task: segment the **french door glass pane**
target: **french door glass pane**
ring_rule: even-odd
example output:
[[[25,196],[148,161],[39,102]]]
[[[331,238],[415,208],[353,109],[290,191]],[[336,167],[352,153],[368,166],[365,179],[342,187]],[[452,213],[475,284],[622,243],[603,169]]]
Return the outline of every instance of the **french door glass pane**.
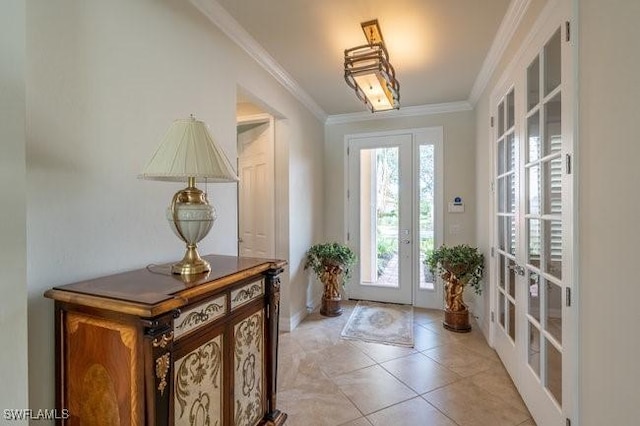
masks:
[[[528,263],[536,267],[540,268],[541,258],[541,221],[538,219],[527,219],[528,254],[527,259]]]
[[[540,323],[540,287],[544,280],[537,274],[533,272],[529,272],[529,279],[528,302],[528,313]]]
[[[561,287],[547,280],[546,292],[545,321],[545,329],[560,343],[562,343],[562,317],[561,313],[562,307],[562,296]]]
[[[502,326],[504,329],[505,325],[505,297],[503,293],[499,291],[499,322]]]
[[[504,120],[504,102],[501,102],[498,108],[498,134],[499,136],[503,135],[505,131]]]
[[[505,216],[499,216],[498,219],[498,246],[500,250],[506,250],[506,242],[505,233],[507,225],[507,217]]]
[[[546,386],[560,406],[562,403],[562,355],[548,339],[545,339],[546,359]]]
[[[515,120],[515,111],[514,92],[512,89],[507,96],[507,124],[506,128],[509,129],[514,126]]]
[[[562,278],[562,225],[561,221],[545,221],[544,232],[544,242],[545,266],[544,270],[554,276],[560,279]]]
[[[505,287],[505,256],[501,254],[499,254],[499,282],[499,286],[504,289]]]
[[[526,151],[528,155],[527,161],[530,162],[538,160],[541,156],[540,133],[540,123],[539,112],[537,112],[530,116],[527,121],[527,147]]]
[[[509,318],[508,333],[512,341],[515,341],[516,337],[516,328],[515,324],[516,318],[516,314],[515,305],[510,301],[508,301],[508,312]]]
[[[549,155],[560,151],[562,146],[561,129],[561,94],[559,93],[546,103],[544,109],[545,134],[544,143],[544,156]]]
[[[505,173],[506,165],[505,144],[505,140],[503,137],[498,143],[498,152],[497,156],[498,168],[498,175],[501,175]]]
[[[515,255],[516,245],[515,236],[516,230],[515,225],[515,221],[513,216],[508,216],[507,219],[507,236],[506,234],[507,240],[507,250],[510,254]]]
[[[513,132],[507,136],[507,148],[506,146],[507,164],[508,170],[506,171],[511,171],[515,170],[516,164],[516,152],[515,137]]]
[[[527,196],[527,213],[529,214],[540,215],[541,187],[540,165],[535,165],[527,168],[528,193]]]
[[[544,47],[544,78],[545,96],[552,92],[561,82],[561,38],[560,29],[558,29],[554,35]]]
[[[511,297],[515,298],[516,278],[515,272],[514,267],[515,269],[516,264],[513,260],[509,260],[508,292]]]
[[[538,329],[530,322],[528,322],[529,333],[528,350],[528,363],[539,378],[540,375],[540,333]]]
[[[434,184],[435,180],[434,159],[434,145],[430,144],[419,146],[419,224],[420,246],[420,278],[419,289],[435,290],[433,274],[424,266],[424,260],[434,249]]]
[[[389,287],[399,287],[398,253],[399,245],[399,219],[398,214],[400,193],[399,188],[399,147],[394,147],[366,149],[360,151],[360,275],[362,284]]]
[[[515,213],[516,202],[515,198],[515,176],[512,174],[506,176],[506,212]]]
[[[527,111],[529,111],[539,103],[540,97],[540,63],[539,58],[540,57],[536,56],[535,60],[530,64],[527,70]]]
[[[556,157],[544,163],[544,181],[545,185],[544,208],[544,214],[562,214],[562,161],[560,157]]]

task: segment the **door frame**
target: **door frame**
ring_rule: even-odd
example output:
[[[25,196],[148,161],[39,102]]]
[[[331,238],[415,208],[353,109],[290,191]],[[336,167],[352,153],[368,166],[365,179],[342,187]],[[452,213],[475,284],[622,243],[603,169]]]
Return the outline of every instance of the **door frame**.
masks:
[[[375,132],[352,133],[344,135],[343,146],[343,170],[345,178],[343,197],[344,201],[343,220],[345,226],[343,230],[343,240],[353,248],[353,245],[349,238],[351,224],[349,219],[350,213],[349,186],[350,179],[349,158],[349,146],[352,139],[370,138],[378,137],[382,138],[410,134],[412,138],[412,169],[413,191],[411,203],[411,212],[414,220],[418,217],[419,209],[419,198],[417,190],[417,169],[419,162],[419,148],[421,144],[429,143],[434,145],[434,177],[435,181],[434,194],[434,248],[444,244],[444,130],[443,126],[428,126],[430,127],[413,128]],[[444,303],[444,284],[440,277],[436,277],[435,291],[419,289],[419,281],[413,281],[419,276],[419,261],[415,261],[412,267],[412,292],[411,297],[413,306],[436,309],[443,309]],[[419,226],[412,226],[411,241],[419,241]],[[412,259],[419,259],[419,244],[412,244]],[[425,292],[432,293],[430,297],[424,297]]]

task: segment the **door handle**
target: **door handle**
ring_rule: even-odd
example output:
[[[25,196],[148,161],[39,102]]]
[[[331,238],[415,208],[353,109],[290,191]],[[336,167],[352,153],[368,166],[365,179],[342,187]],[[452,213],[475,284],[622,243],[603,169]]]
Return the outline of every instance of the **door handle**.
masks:
[[[508,267],[509,269],[514,271],[517,274],[521,276],[524,276],[525,274],[525,269],[523,266],[517,265],[509,265]]]
[[[408,239],[404,239],[400,241],[405,244],[409,244],[412,242]]]

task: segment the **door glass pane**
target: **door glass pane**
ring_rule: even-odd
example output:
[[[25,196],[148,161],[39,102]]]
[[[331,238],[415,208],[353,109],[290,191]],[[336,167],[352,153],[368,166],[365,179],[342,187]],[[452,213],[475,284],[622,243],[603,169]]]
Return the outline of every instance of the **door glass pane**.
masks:
[[[501,254],[497,256],[499,256],[499,286],[504,289],[505,287],[505,256]]]
[[[530,162],[537,160],[541,157],[540,134],[540,123],[539,112],[538,112],[529,117],[527,123],[527,149],[528,157],[527,161]]]
[[[546,357],[546,386],[560,406],[562,403],[562,355],[551,343],[548,339],[545,339]]]
[[[547,292],[546,296],[545,317],[545,329],[560,343],[562,343],[562,294],[561,287],[547,280],[546,290]]]
[[[561,83],[561,37],[560,30],[559,28],[544,48],[544,65],[545,96],[547,95]]]
[[[372,285],[388,287],[399,287],[398,253],[399,243],[399,219],[398,215],[399,201],[399,147],[384,148],[364,149],[360,152],[360,271],[362,285]]]
[[[509,94],[507,96],[507,124],[506,129],[509,129],[514,126],[515,115],[515,111],[514,92],[512,89]]]
[[[508,177],[506,176],[504,177],[498,178],[498,212],[502,213],[506,212],[506,208],[507,204],[506,195],[505,183]]]
[[[527,213],[536,215],[540,214],[541,187],[540,174],[540,165],[535,165],[527,168],[528,193],[527,196]]]
[[[527,257],[528,263],[538,268],[540,267],[541,253],[541,224],[540,220],[536,219],[527,219],[527,227],[528,249],[528,255]]]
[[[507,171],[515,170],[516,164],[516,152],[515,137],[513,132],[507,136],[506,156],[507,166],[508,167]]]
[[[504,329],[505,325],[505,297],[503,293],[499,291],[499,322],[502,326]]]
[[[509,266],[508,287],[508,292],[511,297],[515,298],[515,293],[516,277],[514,267],[515,269],[516,264],[513,260],[509,260]]]
[[[424,264],[424,261],[427,257],[434,249],[434,180],[434,145],[429,144],[427,145],[420,145],[419,150],[419,224],[420,246],[420,278],[419,289],[435,290],[435,281],[433,275]]]
[[[498,152],[497,156],[498,170],[498,175],[501,175],[505,173],[506,166],[505,145],[505,140],[503,137],[498,143]]]
[[[562,162],[561,157],[557,157],[544,163],[544,179],[545,191],[544,202],[544,214],[561,214],[562,210]]]
[[[532,324],[528,322],[529,331],[528,350],[528,362],[531,367],[535,373],[539,378],[540,374],[540,333],[538,329]]]
[[[544,155],[548,155],[560,151],[562,146],[561,129],[561,97],[559,93],[545,104],[544,113],[545,126],[544,151]]]
[[[499,103],[498,112],[498,134],[499,136],[503,135],[505,130],[504,123],[504,102]]]
[[[545,221],[544,234],[545,271],[560,279],[562,278],[562,223],[559,221]]]
[[[507,242],[507,250],[510,254],[515,255],[516,246],[515,235],[515,221],[513,216],[506,217],[507,221],[507,230],[506,228],[507,233],[506,237],[507,239],[506,244]]]
[[[539,58],[537,55],[534,60],[529,66],[527,70],[527,111],[531,110],[534,107],[538,104],[540,97],[540,73]]]
[[[506,250],[506,240],[505,233],[507,221],[507,218],[504,216],[499,216],[498,219],[498,245],[500,250]]]
[[[515,322],[516,316],[515,305],[510,301],[508,301],[508,308],[509,320],[508,333],[512,340],[513,341],[515,341],[516,337],[516,331]]]
[[[511,174],[506,176],[506,186],[507,184],[506,193],[506,212],[515,213],[516,208],[515,185],[515,175]]]
[[[528,313],[540,323],[540,289],[541,281],[545,281],[539,275],[533,272],[529,272],[529,279],[528,302]]]

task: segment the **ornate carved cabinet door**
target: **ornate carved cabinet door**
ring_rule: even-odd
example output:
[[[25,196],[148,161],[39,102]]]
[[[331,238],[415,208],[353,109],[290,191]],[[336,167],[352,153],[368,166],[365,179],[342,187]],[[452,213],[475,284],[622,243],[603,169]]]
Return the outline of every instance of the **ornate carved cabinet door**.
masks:
[[[223,359],[223,336],[220,334],[175,361],[174,366],[174,420],[176,426],[191,426],[200,425],[221,426],[223,422],[223,397],[224,393],[222,377]]]
[[[237,426],[253,426],[263,417],[265,396],[265,382],[263,365],[265,353],[264,328],[264,310],[260,310],[235,324],[233,330],[234,352],[233,369],[234,393],[233,410],[234,420],[233,424]]]

